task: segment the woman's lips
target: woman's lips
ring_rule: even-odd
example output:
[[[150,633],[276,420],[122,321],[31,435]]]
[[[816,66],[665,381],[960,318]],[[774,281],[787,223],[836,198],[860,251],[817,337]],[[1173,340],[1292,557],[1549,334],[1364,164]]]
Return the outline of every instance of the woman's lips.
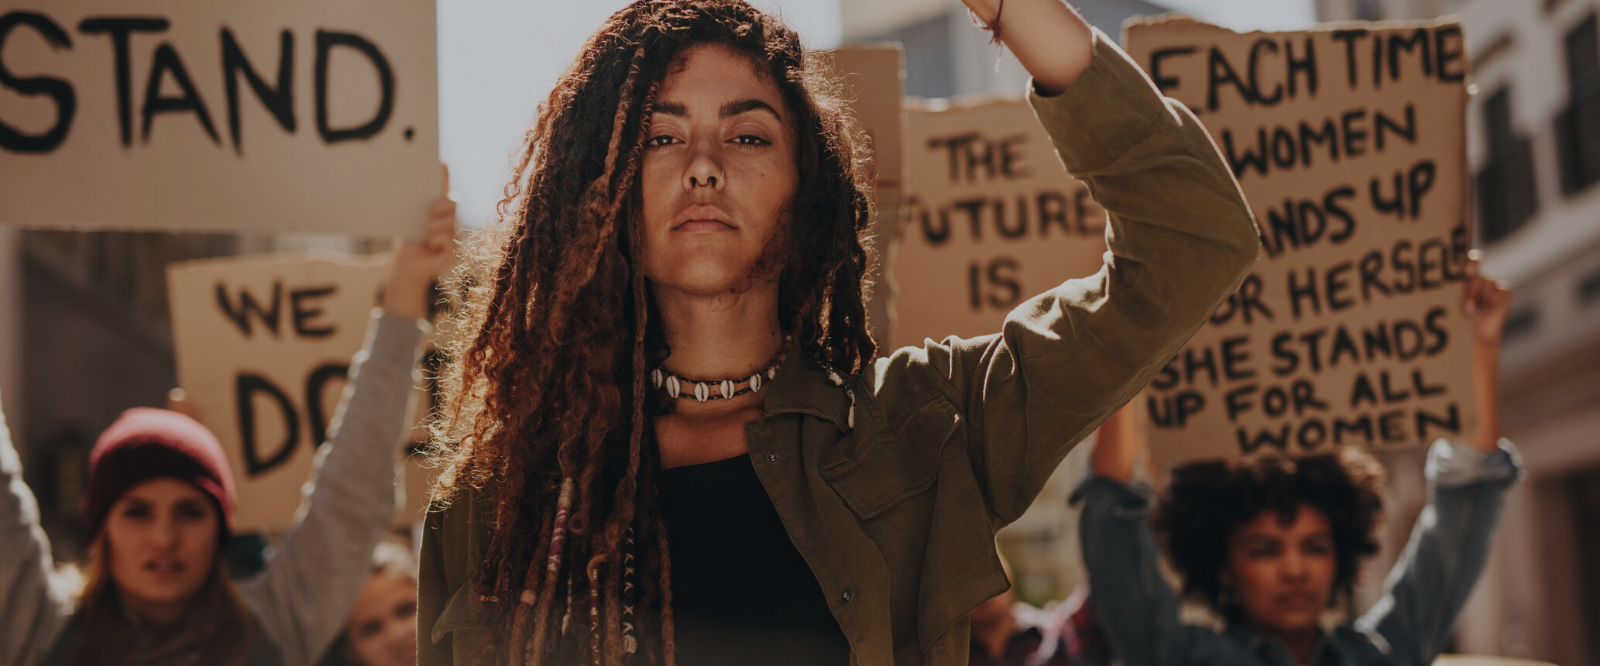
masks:
[[[688,220],[679,224],[672,229],[678,231],[694,233],[712,233],[726,231],[735,231],[735,227],[721,221],[712,219],[706,219],[702,220]]]
[[[144,567],[145,572],[161,579],[172,578],[182,574],[185,568],[182,562],[176,561],[149,561]]]

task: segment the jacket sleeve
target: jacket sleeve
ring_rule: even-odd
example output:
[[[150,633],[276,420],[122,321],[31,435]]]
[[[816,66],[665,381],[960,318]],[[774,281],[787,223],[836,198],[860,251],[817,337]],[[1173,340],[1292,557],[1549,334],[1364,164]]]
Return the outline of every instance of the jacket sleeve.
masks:
[[[1111,648],[1111,654],[1128,666],[1176,666],[1189,651],[1190,630],[1180,624],[1179,600],[1159,571],[1156,543],[1147,518],[1151,503],[1149,487],[1125,484],[1101,477],[1091,477],[1073,493],[1072,502],[1084,502],[1079,523],[1084,564],[1093,589],[1094,609]]]
[[[2,413],[0,413],[0,664],[30,666],[41,663],[65,626],[75,606],[71,593],[55,573],[50,544],[42,528],[36,499],[23,480],[20,457],[13,445]]]
[[[427,324],[375,310],[364,348],[354,359],[350,379],[332,423],[329,441],[319,449],[295,523],[285,534],[263,573],[240,588],[255,610],[265,632],[279,648],[286,663],[314,663],[343,628],[349,611],[371,573],[372,550],[391,524],[404,487],[396,482],[398,449],[409,425],[408,405],[415,383],[419,344]]]
[[[1103,268],[1093,276],[1071,280],[1027,301],[1006,316],[1000,335],[911,346],[878,363],[878,386],[897,368],[930,369],[978,439],[973,462],[993,517],[1003,525],[1021,516],[1068,451],[1129,399],[1181,348],[1248,273],[1257,257],[1259,242],[1254,219],[1239,187],[1202,125],[1182,103],[1162,97],[1141,70],[1101,32],[1095,29],[1092,63],[1062,95],[1047,98],[1030,89],[1029,100],[1067,170],[1085,183],[1096,200],[1109,212]]]
[[[1391,663],[1430,664],[1447,645],[1455,621],[1484,566],[1504,493],[1520,476],[1520,463],[1511,442],[1502,439],[1496,451],[1486,452],[1442,438],[1432,445],[1426,467],[1430,501],[1418,518],[1405,549],[1385,581],[1385,594],[1353,627],[1390,658]]]

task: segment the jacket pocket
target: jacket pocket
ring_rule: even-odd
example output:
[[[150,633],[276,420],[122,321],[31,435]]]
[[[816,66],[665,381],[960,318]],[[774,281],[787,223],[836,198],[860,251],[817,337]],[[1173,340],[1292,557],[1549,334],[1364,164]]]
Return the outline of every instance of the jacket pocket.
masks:
[[[936,394],[897,426],[892,436],[878,439],[859,454],[827,465],[820,470],[822,476],[850,507],[860,520],[870,520],[903,501],[931,488],[938,478],[940,453],[960,422],[959,414],[942,395]]]

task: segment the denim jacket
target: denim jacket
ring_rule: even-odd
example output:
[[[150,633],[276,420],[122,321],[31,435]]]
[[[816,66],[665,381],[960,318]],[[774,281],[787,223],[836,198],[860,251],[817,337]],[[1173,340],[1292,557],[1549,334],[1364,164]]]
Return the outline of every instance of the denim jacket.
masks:
[[[1482,569],[1505,491],[1519,476],[1520,464],[1513,446],[1502,438],[1498,451],[1485,452],[1441,438],[1430,449],[1426,472],[1430,501],[1417,520],[1405,550],[1385,581],[1385,594],[1364,616],[1320,636],[1307,666],[1428,666],[1447,644],[1454,623]],[[1128,666],[1240,665],[1259,666],[1295,666],[1285,644],[1233,623],[1222,634],[1203,627],[1179,624],[1179,599],[1158,571],[1156,542],[1146,517],[1151,505],[1148,487],[1136,482],[1133,486],[1098,477],[1089,479],[1074,493],[1073,501],[1084,501],[1080,524],[1085,564],[1095,589],[1095,601],[1114,654]]]

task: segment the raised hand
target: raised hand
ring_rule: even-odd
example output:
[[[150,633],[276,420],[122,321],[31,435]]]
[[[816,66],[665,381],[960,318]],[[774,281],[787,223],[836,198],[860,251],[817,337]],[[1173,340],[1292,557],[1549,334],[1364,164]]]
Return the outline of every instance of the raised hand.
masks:
[[[1473,250],[1466,268],[1468,278],[1464,291],[1462,310],[1473,322],[1475,383],[1478,396],[1479,434],[1470,444],[1482,450],[1494,450],[1501,435],[1499,387],[1499,351],[1502,332],[1511,301],[1511,292],[1505,283],[1481,275],[1478,251]]]
[[[455,255],[457,227],[455,202],[450,198],[448,166],[441,164],[442,176],[441,196],[430,204],[427,219],[420,239],[397,238],[393,267],[382,298],[382,307],[391,314],[418,320],[426,319],[433,284],[451,264]]]
[[[962,0],[970,11],[993,30],[1033,77],[1038,91],[1052,97],[1065,91],[1089,65],[1092,55],[1092,34],[1088,25],[1071,7],[1061,0]]]

